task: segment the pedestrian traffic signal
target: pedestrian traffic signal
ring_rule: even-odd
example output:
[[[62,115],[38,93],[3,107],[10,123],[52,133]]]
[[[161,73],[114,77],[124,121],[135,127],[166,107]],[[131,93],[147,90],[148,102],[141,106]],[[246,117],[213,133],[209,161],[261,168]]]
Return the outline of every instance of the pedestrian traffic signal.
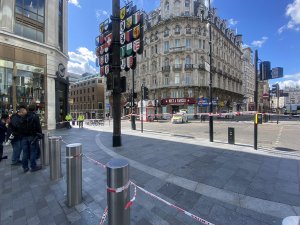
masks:
[[[262,113],[256,113],[255,116],[255,124],[262,124]]]
[[[126,91],[126,77],[124,76],[120,78],[121,93],[127,92]]]
[[[143,92],[143,99],[148,99],[149,97],[149,89],[146,87],[144,87]]]

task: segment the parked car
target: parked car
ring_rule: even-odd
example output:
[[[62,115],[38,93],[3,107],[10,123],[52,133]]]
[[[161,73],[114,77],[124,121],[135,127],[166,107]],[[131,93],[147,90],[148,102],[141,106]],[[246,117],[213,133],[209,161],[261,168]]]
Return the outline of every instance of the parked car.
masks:
[[[178,113],[174,114],[171,120],[172,123],[187,123],[188,121],[188,119],[185,113]]]

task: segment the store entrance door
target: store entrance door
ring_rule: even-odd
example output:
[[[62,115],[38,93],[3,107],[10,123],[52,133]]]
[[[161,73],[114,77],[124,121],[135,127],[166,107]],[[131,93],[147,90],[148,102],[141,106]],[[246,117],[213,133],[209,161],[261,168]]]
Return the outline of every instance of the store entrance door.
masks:
[[[172,113],[174,114],[178,112],[179,112],[179,106],[173,105],[172,108]]]

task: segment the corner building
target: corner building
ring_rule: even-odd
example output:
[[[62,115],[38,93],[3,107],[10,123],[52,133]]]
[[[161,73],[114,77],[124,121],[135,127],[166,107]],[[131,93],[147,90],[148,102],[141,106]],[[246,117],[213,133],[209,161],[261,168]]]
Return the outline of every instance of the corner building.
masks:
[[[160,7],[146,16],[145,25],[144,51],[142,55],[137,56],[137,66],[135,80],[135,90],[139,90],[143,82],[149,89],[149,100],[154,100],[158,100],[158,109],[157,113],[173,113],[183,109],[187,109],[189,113],[208,112],[208,104],[199,103],[201,100],[206,101],[209,97],[209,40],[208,9],[205,5],[203,0],[161,0]],[[216,9],[211,9],[212,21],[212,82],[214,103],[214,111],[219,111],[227,105],[233,108],[242,103],[243,99],[242,90],[242,35],[236,35],[234,31],[227,27],[226,21],[217,16]],[[127,72],[128,89],[132,89],[131,76],[131,72]],[[149,101],[153,108],[153,101]]]
[[[68,110],[68,80],[65,75],[68,59],[68,38],[67,34],[68,0],[0,0],[0,91],[1,101],[0,106],[2,112],[7,112],[15,109],[18,104],[22,102],[28,104],[36,104],[39,115],[43,126],[49,129],[53,129],[57,127],[57,123],[63,121]]]

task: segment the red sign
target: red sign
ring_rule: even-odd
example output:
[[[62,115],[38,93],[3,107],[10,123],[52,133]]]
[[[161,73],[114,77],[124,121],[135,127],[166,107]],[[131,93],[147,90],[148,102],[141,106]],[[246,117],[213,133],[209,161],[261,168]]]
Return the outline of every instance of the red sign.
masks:
[[[161,104],[164,105],[183,105],[196,104],[196,102],[194,98],[171,98],[167,99],[162,99]]]

